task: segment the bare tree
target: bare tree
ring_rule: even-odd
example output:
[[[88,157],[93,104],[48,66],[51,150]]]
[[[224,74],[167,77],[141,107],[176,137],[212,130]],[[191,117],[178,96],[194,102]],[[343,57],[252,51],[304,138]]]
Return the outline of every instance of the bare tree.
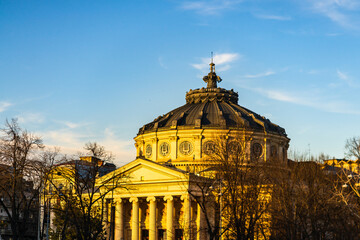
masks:
[[[104,147],[94,143],[87,143],[84,148],[87,152],[87,156],[79,159],[67,160],[55,166],[49,174],[48,198],[53,198],[52,202],[59,202],[53,206],[56,215],[55,220],[56,225],[52,231],[53,236],[60,239],[66,239],[70,235],[76,235],[76,239],[81,240],[87,240],[104,239],[106,233],[103,229],[103,215],[105,199],[114,189],[120,186],[123,176],[114,172],[116,166],[108,162],[112,159],[111,154],[106,151]],[[104,157],[107,161],[100,159]]]
[[[358,221],[337,195],[334,188],[337,184],[338,180],[336,173],[331,170],[323,169],[322,165],[315,162],[305,162],[292,162],[285,171],[277,171],[274,179],[272,205],[271,211],[272,229],[272,239],[358,239]]]
[[[360,159],[360,137],[352,137],[346,140],[345,149],[345,156],[348,158],[353,158]]]
[[[268,166],[257,159],[250,159],[246,151],[246,148],[250,140],[244,130],[244,133],[227,137],[219,137],[214,142],[214,146],[209,156],[207,169],[202,172],[204,179],[202,185],[200,180],[196,189],[192,194],[198,204],[203,212],[207,225],[207,229],[210,239],[217,239],[221,236],[226,239],[253,239],[259,237],[265,238],[269,235],[268,228],[269,217],[267,213],[269,210],[271,197],[268,193],[271,191],[269,177],[267,172]],[[215,214],[209,210],[209,204],[212,204],[215,209]]]
[[[89,142],[85,144],[84,149],[86,150],[85,154],[81,154],[81,155],[85,155],[95,157],[100,159],[105,162],[112,162],[112,161],[114,158],[113,154],[105,149],[105,147],[100,145],[96,142]]]
[[[196,233],[201,235],[201,234],[205,233],[209,236],[209,240],[219,239],[221,234],[220,223],[220,212],[222,207],[220,203],[221,199],[222,190],[221,186],[220,181],[209,174],[212,174],[212,169],[210,168],[196,174],[191,177],[191,182],[188,191],[193,201],[195,201],[200,208],[201,212],[197,212],[198,215],[202,215],[204,221],[206,226],[203,226],[203,229],[197,229]]]
[[[41,154],[44,148],[41,138],[34,135],[19,127],[17,120],[13,119],[10,121],[6,121],[5,127],[1,129],[0,148],[0,205],[4,210],[10,222],[12,233],[12,240],[24,239],[29,232],[31,227],[37,226],[32,222],[30,227],[29,222],[33,219],[37,219],[39,203],[39,193],[43,186],[45,181],[44,174],[51,165],[46,156]],[[35,227],[33,234],[37,232]]]

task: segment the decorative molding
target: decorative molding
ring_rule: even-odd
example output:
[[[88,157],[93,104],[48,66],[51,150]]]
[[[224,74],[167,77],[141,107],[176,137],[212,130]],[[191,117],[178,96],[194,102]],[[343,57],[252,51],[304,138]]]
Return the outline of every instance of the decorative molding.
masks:
[[[159,147],[159,152],[162,157],[165,157],[169,155],[171,150],[170,144],[166,142],[162,142]]]
[[[179,139],[179,137],[177,136],[170,136],[169,139],[173,141]]]
[[[182,197],[180,199],[184,201],[186,200],[190,200],[190,195],[189,194],[185,194],[180,196]]]
[[[228,90],[221,88],[203,88],[199,89],[191,90],[186,94],[186,102],[189,103],[201,103],[211,101],[229,101],[233,103],[237,104],[238,100],[238,93],[237,93],[232,90]]]
[[[196,140],[198,140],[202,138],[202,135],[193,135],[193,138]]]
[[[129,202],[139,202],[139,199],[136,197],[131,197],[129,200]]]
[[[187,156],[191,155],[191,154],[193,151],[193,145],[190,141],[186,141],[186,140],[182,142],[181,142],[179,146],[180,153],[183,155]]]
[[[173,201],[174,198],[172,197],[174,196],[168,195],[164,197],[164,201],[171,200],[169,201]]]
[[[152,156],[152,145],[151,144],[147,144],[145,148],[145,155],[148,159],[149,158]]]
[[[156,197],[152,196],[150,196],[146,198],[146,201],[150,202],[151,201],[156,201]]]

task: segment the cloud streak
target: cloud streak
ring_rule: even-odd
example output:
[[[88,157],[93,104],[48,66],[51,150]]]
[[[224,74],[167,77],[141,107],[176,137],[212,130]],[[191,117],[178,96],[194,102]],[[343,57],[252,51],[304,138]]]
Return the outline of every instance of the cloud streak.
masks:
[[[24,114],[17,116],[18,122],[22,124],[27,123],[43,123],[45,120],[44,116],[42,114],[38,113],[24,113]]]
[[[360,5],[359,1],[355,0],[309,0],[311,6],[314,11],[328,18],[339,25],[346,28],[355,29],[359,29],[358,24],[360,19],[357,17]]]
[[[290,21],[292,18],[288,16],[273,15],[261,14],[256,14],[254,15],[256,18],[269,20],[286,21]]]
[[[346,102],[342,101],[338,101],[323,99],[318,96],[314,96],[307,94],[309,95],[304,96],[304,94],[297,94],[293,92],[277,90],[270,89],[256,88],[248,88],[248,89],[258,93],[270,99],[277,100],[277,101],[286,102],[309,107],[328,112],[346,114],[360,115],[360,109],[355,109],[350,105]]]
[[[358,86],[347,73],[345,73],[339,70],[337,70],[337,74],[338,78],[344,82],[344,83],[350,87],[355,88],[359,87]]]
[[[259,78],[269,76],[276,74],[274,71],[267,71],[263,73],[253,74],[248,74],[242,77],[247,78]]]
[[[348,80],[349,78],[347,75],[339,70],[337,70],[337,76],[342,80]]]
[[[158,57],[158,62],[161,67],[165,69],[169,68],[165,65],[165,64],[162,57],[160,57],[162,56]]]
[[[242,56],[237,53],[224,53],[220,54],[215,54],[213,59],[216,66],[219,66],[218,70],[221,71],[225,71],[231,68],[231,67],[230,63],[235,61],[241,57]],[[209,68],[209,63],[211,62],[211,58],[201,58],[201,62],[196,64],[190,64],[195,68],[203,71]]]
[[[0,101],[0,112],[2,112],[6,111],[9,107],[13,105],[12,103],[6,101],[2,101],[1,103]]]
[[[218,15],[222,13],[223,11],[232,9],[238,4],[243,1],[239,0],[212,0],[210,1],[187,1],[183,2],[180,6],[181,9],[186,10],[193,11],[197,13],[197,14],[206,15]]]
[[[43,137],[44,141],[48,147],[60,147],[61,152],[66,154],[73,155],[77,155],[78,153],[83,151],[84,143],[91,141],[96,141],[101,145],[105,146],[108,151],[112,152],[115,156],[114,163],[119,166],[124,164],[134,159],[135,157],[135,152],[133,142],[132,140],[124,140],[116,137],[115,132],[110,128],[106,128],[102,133],[95,136],[86,129],[82,128],[85,124],[77,123],[65,124],[70,122],[63,122],[67,127],[60,129],[39,132],[36,134]]]

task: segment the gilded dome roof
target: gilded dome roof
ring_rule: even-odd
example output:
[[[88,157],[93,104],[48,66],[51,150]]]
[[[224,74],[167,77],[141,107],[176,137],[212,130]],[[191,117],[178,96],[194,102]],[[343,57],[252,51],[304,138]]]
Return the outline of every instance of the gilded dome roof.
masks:
[[[243,128],[274,133],[282,136],[286,136],[285,129],[273,123],[269,120],[239,105],[238,104],[238,94],[232,90],[228,90],[217,87],[217,82],[221,81],[220,77],[216,75],[214,66],[215,64],[211,63],[210,73],[202,79],[207,83],[207,88],[191,90],[186,93],[186,104],[167,113],[158,117],[151,122],[139,129],[138,135],[158,131],[164,131],[174,129],[234,129]]]

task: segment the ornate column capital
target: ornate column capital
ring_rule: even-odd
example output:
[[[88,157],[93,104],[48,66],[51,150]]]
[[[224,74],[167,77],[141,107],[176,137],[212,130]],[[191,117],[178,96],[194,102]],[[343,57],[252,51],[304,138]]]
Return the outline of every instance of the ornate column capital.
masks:
[[[139,202],[139,199],[136,197],[131,197],[129,200],[129,202]]]
[[[185,195],[181,195],[181,200],[184,200],[182,201],[186,200],[190,200],[190,195],[188,194],[183,194]]]
[[[156,197],[152,196],[150,196],[146,198],[147,203],[148,202],[152,201],[156,201]]]
[[[119,204],[123,202],[122,198],[115,198],[117,199],[112,202],[115,204]]]
[[[171,195],[167,195],[164,197],[164,201],[169,201],[167,200],[172,201],[173,201],[173,196]]]

